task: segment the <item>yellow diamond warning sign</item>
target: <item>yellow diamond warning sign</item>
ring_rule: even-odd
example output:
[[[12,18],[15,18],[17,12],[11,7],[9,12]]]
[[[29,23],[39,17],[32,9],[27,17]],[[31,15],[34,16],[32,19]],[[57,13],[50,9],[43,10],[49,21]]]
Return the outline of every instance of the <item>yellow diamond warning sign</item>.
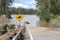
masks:
[[[17,20],[20,21],[24,18],[23,17],[22,14],[18,14],[16,17]]]

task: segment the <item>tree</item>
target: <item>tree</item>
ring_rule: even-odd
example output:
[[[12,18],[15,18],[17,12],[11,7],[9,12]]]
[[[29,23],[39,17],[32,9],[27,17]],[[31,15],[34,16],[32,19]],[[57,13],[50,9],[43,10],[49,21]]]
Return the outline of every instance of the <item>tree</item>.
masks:
[[[36,0],[37,3],[36,4],[40,13],[37,14],[42,17],[44,20],[49,21],[53,14],[54,15],[59,15],[60,11],[59,12],[60,8],[60,3],[59,5],[60,1],[60,0]]]
[[[19,7],[21,8],[16,8],[15,7],[7,9],[9,10],[9,13],[14,14],[19,14],[17,13],[26,14],[36,14],[37,10],[33,9],[29,9],[23,8]]]
[[[1,5],[0,3],[1,15],[2,13],[6,15],[6,17],[10,18],[9,17],[8,14],[9,16],[8,7],[8,6],[12,4],[11,3],[14,1],[12,0],[0,0]]]

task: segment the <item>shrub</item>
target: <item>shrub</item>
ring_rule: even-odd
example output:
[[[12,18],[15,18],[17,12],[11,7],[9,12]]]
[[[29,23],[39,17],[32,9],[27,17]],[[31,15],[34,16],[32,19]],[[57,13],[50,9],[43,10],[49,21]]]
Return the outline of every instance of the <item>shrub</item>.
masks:
[[[7,31],[7,27],[10,29],[15,29],[15,25],[13,24],[7,24],[0,26],[0,35],[1,35],[5,34],[8,30]]]
[[[8,28],[12,29],[15,29],[15,25],[13,24],[8,25],[11,27]]]

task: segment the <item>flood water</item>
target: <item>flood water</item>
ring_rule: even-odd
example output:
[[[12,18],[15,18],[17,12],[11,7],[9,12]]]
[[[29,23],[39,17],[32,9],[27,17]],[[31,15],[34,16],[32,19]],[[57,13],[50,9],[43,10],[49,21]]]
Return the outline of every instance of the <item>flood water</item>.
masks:
[[[36,27],[37,25],[37,23],[39,19],[39,17],[35,15],[23,15],[23,19],[19,22],[16,18],[16,15],[10,15],[12,16],[11,23],[16,25],[20,24],[19,25],[23,26],[24,22],[27,22],[25,21],[30,22],[30,24],[26,26],[29,27]]]

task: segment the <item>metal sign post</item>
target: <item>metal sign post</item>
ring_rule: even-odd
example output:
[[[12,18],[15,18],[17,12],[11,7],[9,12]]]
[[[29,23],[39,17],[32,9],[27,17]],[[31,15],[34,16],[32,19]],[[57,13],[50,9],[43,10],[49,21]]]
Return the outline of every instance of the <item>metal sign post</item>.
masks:
[[[16,17],[16,18],[19,22],[20,25],[20,22],[23,18],[22,14],[18,14]]]

